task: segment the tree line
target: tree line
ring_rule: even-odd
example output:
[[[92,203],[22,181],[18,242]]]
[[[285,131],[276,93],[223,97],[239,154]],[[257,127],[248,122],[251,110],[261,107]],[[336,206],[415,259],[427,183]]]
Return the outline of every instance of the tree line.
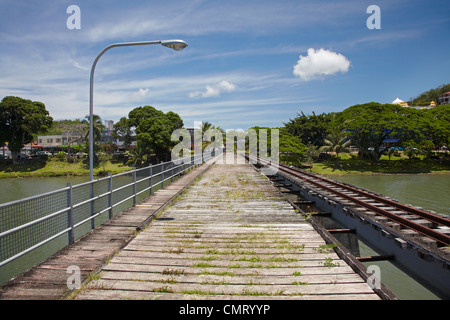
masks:
[[[348,152],[350,146],[358,147],[360,159],[369,159],[378,161],[383,153],[389,151],[384,148],[387,140],[395,141],[395,147],[401,147],[411,152],[420,152],[431,157],[433,149],[450,145],[450,105],[441,105],[428,109],[417,109],[390,104],[370,103],[351,106],[340,112],[336,112],[306,115],[302,112],[287,122],[280,129],[279,152],[286,157],[301,155],[310,162],[322,152],[334,151],[338,160],[339,153]],[[121,140],[126,150],[134,143],[134,147],[128,151],[131,163],[141,165],[150,163],[152,156],[155,161],[168,161],[172,148],[179,142],[170,140],[172,132],[183,127],[183,121],[177,113],[170,111],[165,113],[150,106],[143,106],[132,109],[126,117],[122,117],[114,126],[113,136]],[[14,160],[24,146],[34,140],[37,135],[54,134],[56,130],[68,132],[82,131],[87,149],[89,133],[88,120],[74,120],[54,121],[43,103],[9,96],[0,101],[0,146],[4,146],[7,141]],[[100,141],[104,127],[99,116],[94,116],[94,142],[96,152],[100,150]],[[207,121],[201,131],[205,131],[213,126]],[[258,131],[262,127],[252,127]]]
[[[408,104],[412,106],[424,106],[428,105],[431,101],[433,101],[438,104],[439,96],[445,93],[450,91],[450,84],[444,84],[436,88],[432,89],[431,89],[421,94],[414,98],[407,101]]]
[[[54,121],[42,102],[33,101],[13,96],[6,96],[0,103],[0,147],[8,146],[14,162],[19,158],[20,153],[24,146],[36,140],[37,135],[52,135],[64,133],[78,137],[68,141],[68,150],[70,155],[71,144],[77,144],[84,141],[84,151],[87,151],[89,143],[89,127],[88,116],[83,120],[70,120]],[[122,140],[127,151],[134,141],[137,141],[134,149],[129,152],[132,159],[136,162],[149,163],[151,154],[158,161],[162,160],[166,161],[175,142],[171,141],[171,133],[176,129],[183,128],[183,122],[179,115],[170,111],[165,113],[150,106],[136,108],[129,112],[128,117],[123,117],[114,126],[113,136]],[[103,146],[103,151],[109,151],[107,142],[101,147],[100,143],[105,128],[99,115],[93,115],[93,126],[94,150],[96,154]]]
[[[382,104],[374,102],[364,104],[356,105],[347,108],[341,112],[337,112],[307,115],[303,113],[285,123],[284,127],[288,132],[297,137],[304,143],[310,146],[315,147],[320,151],[334,151],[337,155],[341,152],[348,152],[348,147],[353,146],[359,149],[359,155],[361,159],[365,158],[378,161],[383,153],[389,151],[384,147],[387,145],[424,153],[426,155],[431,155],[431,151],[450,144],[450,105],[442,105],[428,109],[417,109],[390,104]]]

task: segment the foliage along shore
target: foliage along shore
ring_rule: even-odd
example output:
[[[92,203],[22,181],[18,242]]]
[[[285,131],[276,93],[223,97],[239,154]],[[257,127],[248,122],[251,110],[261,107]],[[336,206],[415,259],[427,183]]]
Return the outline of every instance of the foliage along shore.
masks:
[[[84,164],[82,162],[72,163],[57,161],[49,161],[44,164],[36,162],[31,161],[18,164],[11,164],[0,167],[0,178],[17,178],[40,177],[51,177],[74,176],[89,176],[89,168]],[[98,166],[94,167],[94,176],[100,177],[105,176],[109,173],[116,174],[129,171],[133,168],[116,163],[112,163],[109,161],[103,166]]]
[[[424,160],[413,159],[412,161],[403,159],[399,160],[380,160],[377,164],[369,163],[365,163],[361,165],[357,162],[350,159],[348,160],[341,161],[336,166],[336,162],[314,163],[312,169],[307,169],[315,173],[328,176],[337,175],[363,175],[386,174],[390,174],[394,175],[399,174],[450,174],[450,166],[445,164],[441,164]]]
[[[440,163],[427,158],[420,158],[408,159],[404,157],[395,157],[389,160],[387,156],[383,156],[377,163],[366,161],[361,162],[355,155],[349,153],[340,155],[338,163],[334,158],[320,162],[313,162],[312,166],[305,162],[302,163],[306,169],[318,174],[326,175],[377,174],[440,174],[438,173],[450,174],[450,164],[445,162]],[[73,176],[89,176],[89,168],[82,162],[69,163],[65,161],[50,160],[44,163],[35,161],[27,161],[21,164],[12,164],[0,166],[0,178],[52,177]],[[108,161],[103,165],[98,165],[94,167],[94,176],[99,177],[105,176],[109,173],[116,174],[132,170],[130,166],[115,162]]]

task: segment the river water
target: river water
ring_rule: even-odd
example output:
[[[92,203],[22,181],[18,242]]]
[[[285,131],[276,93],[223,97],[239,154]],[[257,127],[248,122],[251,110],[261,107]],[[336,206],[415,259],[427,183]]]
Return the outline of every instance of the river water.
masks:
[[[68,182],[72,182],[73,185],[89,181],[89,177],[46,177],[44,178],[22,178],[4,179],[0,179],[0,203],[4,203],[52,191],[66,187]]]
[[[397,175],[378,174],[376,175],[356,175],[334,176],[330,178],[368,189],[385,195],[397,200],[404,204],[409,204],[444,214],[450,214],[450,174],[413,174]],[[412,279],[388,261],[381,261],[377,262],[363,263],[367,266],[372,265],[377,265],[381,271],[381,281],[401,299],[416,300],[431,300],[439,298],[420,284]],[[371,249],[365,244],[359,241],[359,249],[362,256],[367,256],[380,254]]]
[[[386,175],[355,175],[335,176],[331,178],[366,188],[393,198],[403,203],[422,207],[428,210],[432,210],[438,213],[450,214],[450,174]],[[74,185],[88,181],[89,177],[56,177],[54,178],[32,178],[0,179],[0,203],[8,202],[43,193],[65,187],[69,181]],[[400,299],[438,299],[435,295],[408,277],[388,262],[373,262],[370,264],[377,264],[384,272],[381,279]],[[38,255],[43,254],[38,252],[32,252],[20,258],[8,268],[0,268],[0,285],[11,277],[17,275],[33,265],[35,259],[39,259]],[[361,255],[372,255],[377,254],[364,244],[359,243]],[[47,250],[59,250],[51,247]],[[17,274],[9,274],[12,272]]]
[[[409,204],[422,207],[427,210],[431,210],[436,212],[450,215],[450,174],[414,174],[394,175],[379,174],[375,175],[356,175],[334,176],[330,178],[358,186],[383,194],[399,201],[404,204]]]

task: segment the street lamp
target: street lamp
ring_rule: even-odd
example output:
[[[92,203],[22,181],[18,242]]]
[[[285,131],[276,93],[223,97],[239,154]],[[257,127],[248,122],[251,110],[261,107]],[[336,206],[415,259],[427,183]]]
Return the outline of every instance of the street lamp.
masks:
[[[187,43],[182,40],[158,40],[156,41],[151,41],[133,42],[112,44],[103,49],[100,53],[95,59],[91,69],[90,80],[90,101],[89,132],[89,158],[90,176],[90,180],[93,181],[93,160],[94,156],[93,143],[93,89],[94,73],[95,67],[100,57],[107,51],[112,48],[117,47],[128,46],[147,45],[160,44],[164,46],[172,49],[176,51],[180,51],[187,47]]]

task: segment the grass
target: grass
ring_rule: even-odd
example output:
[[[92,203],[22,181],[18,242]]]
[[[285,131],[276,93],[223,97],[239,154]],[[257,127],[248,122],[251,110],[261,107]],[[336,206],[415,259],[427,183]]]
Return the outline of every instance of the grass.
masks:
[[[42,162],[31,160],[25,162],[21,164],[2,164],[0,167],[0,178],[34,177],[46,177],[69,176],[89,176],[89,168],[81,162],[69,163],[65,161],[59,161],[56,159],[52,159],[46,162]],[[105,175],[109,172],[116,174],[123,172],[130,171],[130,167],[119,164],[112,163],[108,161],[104,166],[98,166],[94,167],[94,175],[99,176]]]
[[[153,289],[153,292],[168,293],[173,293],[175,292],[171,287],[167,286],[161,286],[163,287]]]
[[[313,250],[318,252],[321,253],[329,253],[331,252],[333,248],[338,247],[338,245],[332,244],[324,244],[326,245],[321,245],[317,248],[313,248]]]
[[[339,262],[334,263],[332,258],[331,257],[327,257],[324,262],[319,262],[319,265],[322,265],[328,268],[337,267],[341,266]]]
[[[398,157],[393,157],[389,160],[387,156],[383,155],[378,162],[368,160],[364,160],[361,162],[357,156],[353,154],[341,154],[338,162],[333,158],[324,162],[315,162],[311,171],[318,174],[325,175],[359,174],[379,174],[383,173],[388,174],[402,173],[400,174],[411,173],[450,173],[450,164],[448,160],[437,161],[432,159],[428,159],[421,156],[411,159],[404,156]]]

